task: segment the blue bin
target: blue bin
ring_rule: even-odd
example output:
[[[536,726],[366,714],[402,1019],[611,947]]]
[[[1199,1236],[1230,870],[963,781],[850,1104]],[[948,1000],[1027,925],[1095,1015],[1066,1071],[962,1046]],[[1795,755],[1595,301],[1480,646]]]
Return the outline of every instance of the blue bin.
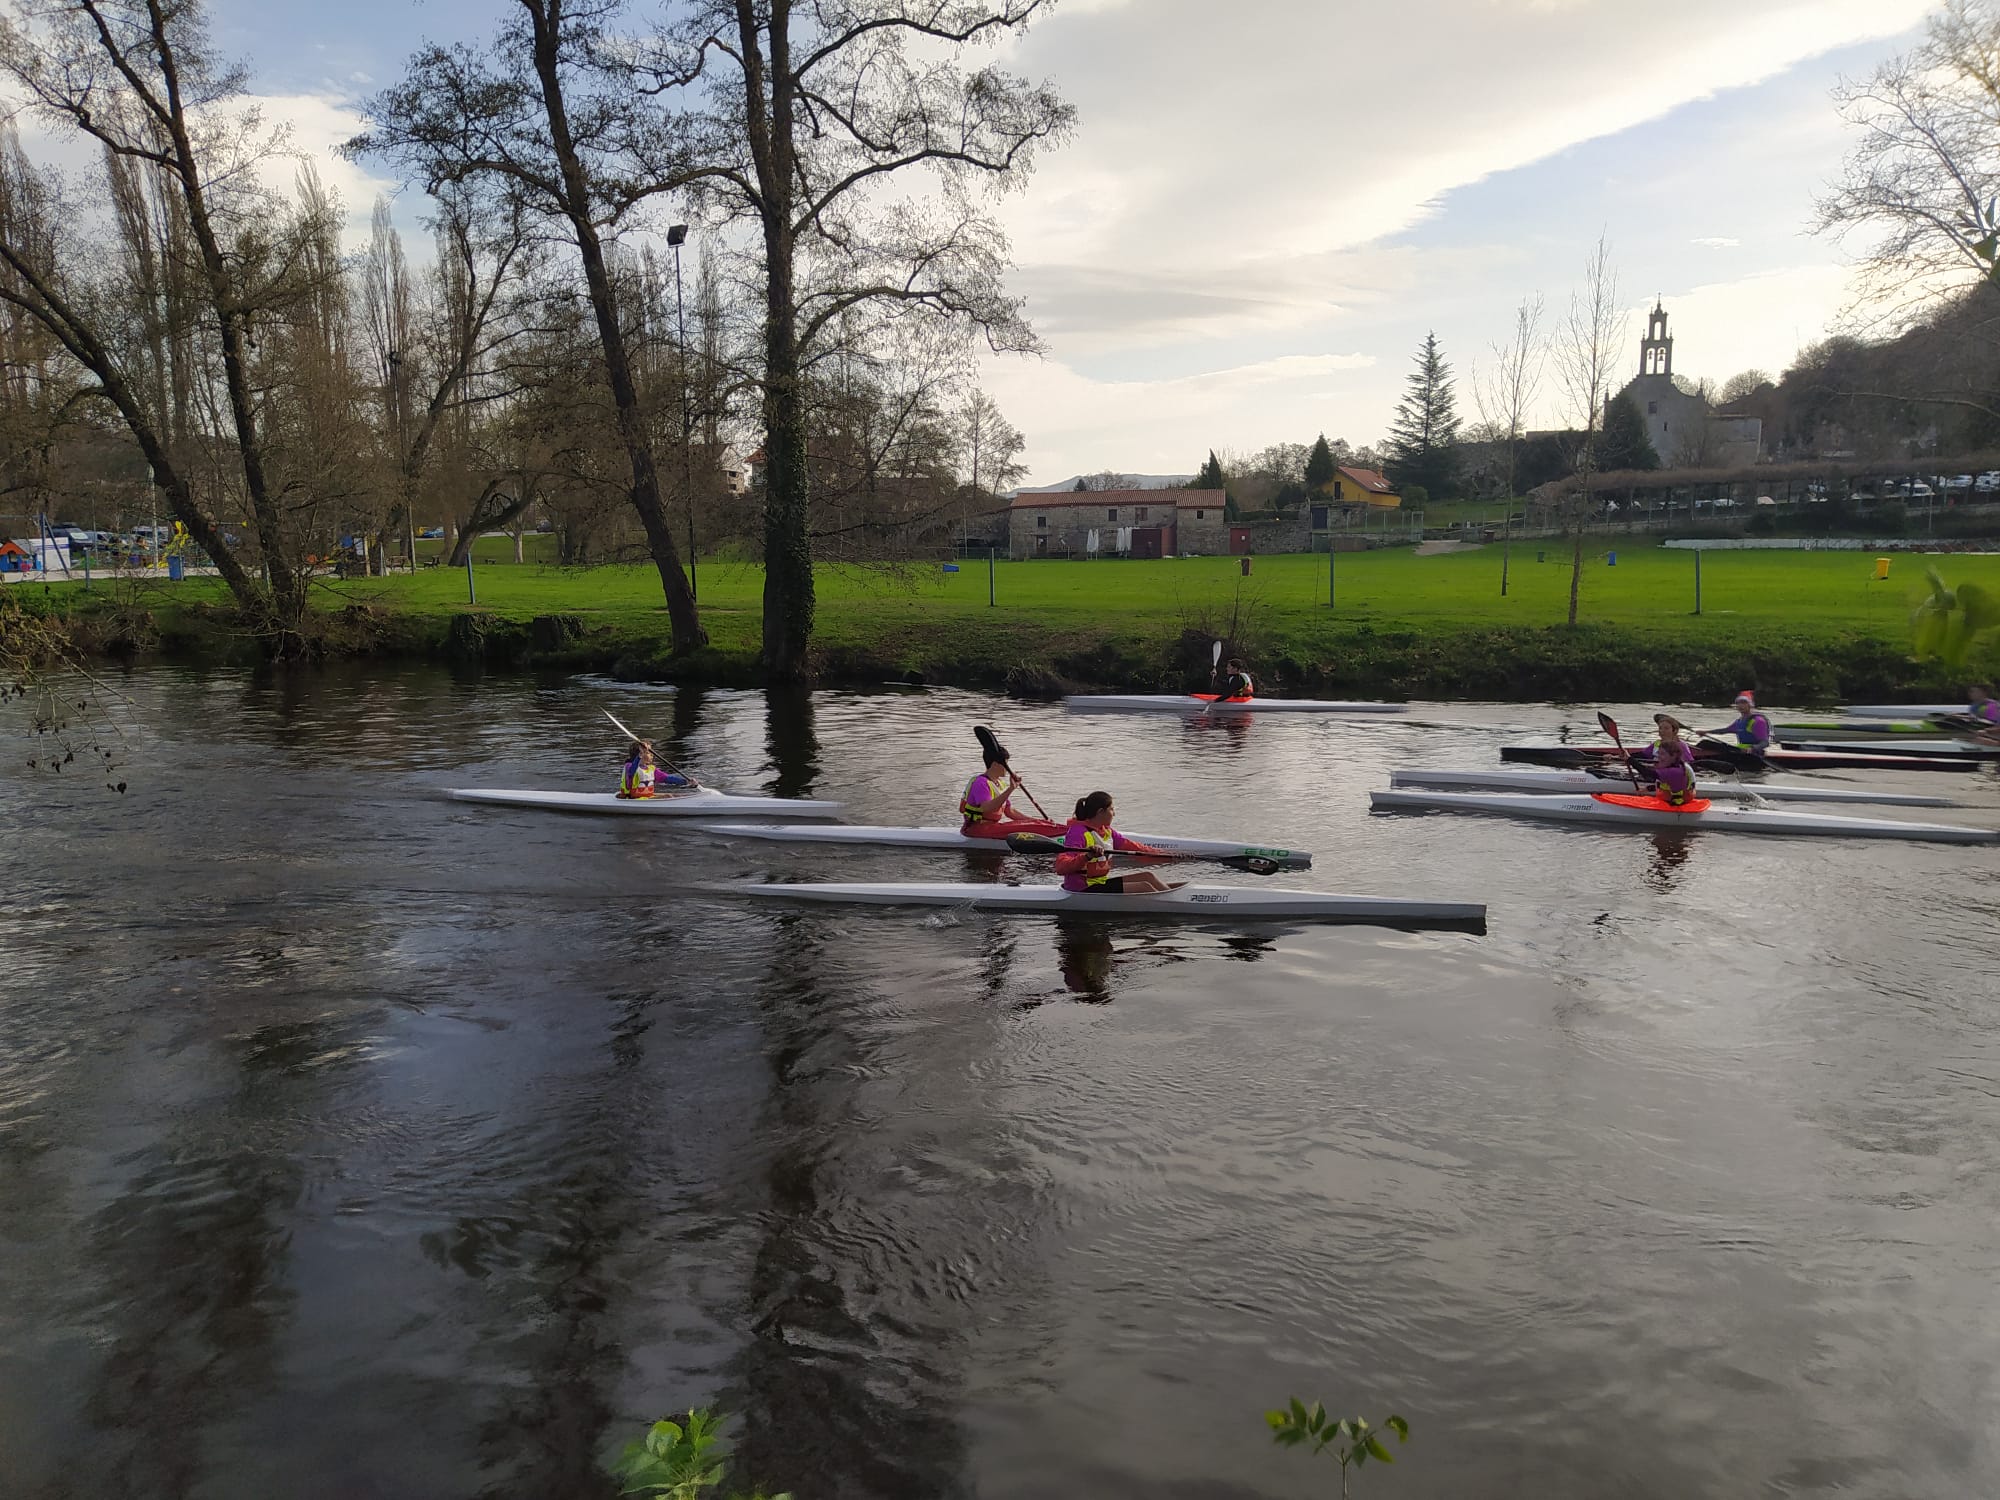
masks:
[[[167,560],[168,568],[168,576],[171,581],[178,582],[182,580],[184,575],[184,568],[183,559],[179,556],[172,556]]]
[[[947,563],[942,565],[942,571],[946,573],[956,573],[960,571],[959,565],[955,563]]]
[[[1617,555],[1615,551],[1610,551],[1607,555],[1607,566],[1615,566],[1617,561]]]

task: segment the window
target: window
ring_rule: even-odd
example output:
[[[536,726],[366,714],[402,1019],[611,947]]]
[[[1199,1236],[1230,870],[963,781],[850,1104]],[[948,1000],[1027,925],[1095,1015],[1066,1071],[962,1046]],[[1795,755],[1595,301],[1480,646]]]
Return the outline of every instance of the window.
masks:
[[[1198,520],[1204,519],[1205,515],[1205,510],[1198,508],[1195,511],[1195,518]]]
[[[1647,408],[1647,415],[1656,415],[1658,412],[1658,402],[1649,400]]]
[[[1334,485],[1334,500],[1339,501],[1344,498],[1343,487],[1343,480],[1336,478]]]
[[[1036,519],[1036,524],[1038,528],[1046,528],[1047,524],[1047,516],[1045,515],[1038,515]]]
[[[1313,505],[1310,511],[1310,522],[1312,530],[1327,530],[1329,525],[1329,508],[1325,505]]]
[[[1135,513],[1135,520],[1142,521],[1148,519],[1148,507],[1141,506],[1136,508]]]
[[[1118,512],[1115,506],[1107,509],[1107,518],[1109,521],[1116,522],[1118,518]]]

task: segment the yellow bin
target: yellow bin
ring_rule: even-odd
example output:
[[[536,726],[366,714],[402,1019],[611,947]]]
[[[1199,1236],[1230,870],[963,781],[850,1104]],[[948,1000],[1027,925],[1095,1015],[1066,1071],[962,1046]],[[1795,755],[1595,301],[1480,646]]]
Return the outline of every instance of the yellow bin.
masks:
[[[1876,580],[1886,580],[1889,576],[1891,559],[1886,557],[1878,557],[1875,561],[1875,571],[1874,576]]]

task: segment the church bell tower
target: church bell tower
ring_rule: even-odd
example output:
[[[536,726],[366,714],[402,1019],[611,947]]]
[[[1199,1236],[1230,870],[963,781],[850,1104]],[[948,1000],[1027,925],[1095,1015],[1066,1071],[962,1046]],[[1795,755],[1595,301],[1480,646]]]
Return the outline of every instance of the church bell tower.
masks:
[[[1655,307],[1649,315],[1646,335],[1641,345],[1641,376],[1655,375],[1665,377],[1671,376],[1672,340],[1667,331],[1667,318],[1661,301],[1657,299]]]

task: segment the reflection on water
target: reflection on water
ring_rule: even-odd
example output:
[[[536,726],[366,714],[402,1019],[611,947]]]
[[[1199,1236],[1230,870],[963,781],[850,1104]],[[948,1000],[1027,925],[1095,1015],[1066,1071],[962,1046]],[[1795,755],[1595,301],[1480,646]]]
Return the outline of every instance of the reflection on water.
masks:
[[[1989,1415],[2000,1034],[1989,975],[2000,885],[1987,852],[1369,816],[1364,793],[1400,764],[1480,764],[1554,719],[1538,708],[1427,709],[1420,724],[1089,716],[944,689],[902,694],[667,693],[605,683],[339,668],[322,674],[132,673],[133,791],[113,801],[0,764],[0,796],[38,808],[0,867],[0,1490],[32,1496],[602,1496],[601,1462],[659,1413],[715,1400],[732,1411],[755,1479],[809,1497],[1293,1495],[1309,1474],[1267,1442],[1259,1412],[1292,1392],[1413,1417],[1419,1434],[1392,1479],[1397,1495],[1982,1494],[1999,1464]],[[711,887],[757,879],[1052,880],[1045,859],[717,841],[670,827],[475,809],[437,795],[452,785],[605,787],[623,750],[607,707],[714,786],[841,798],[853,822],[945,823],[971,770],[970,723],[991,722],[1054,811],[1100,784],[1118,793],[1121,827],[1312,848],[1316,866],[1270,884],[1489,901],[1488,936],[1266,924],[1234,931],[1102,919],[746,908]],[[1969,784],[1983,820],[2000,819],[2000,777]]]

